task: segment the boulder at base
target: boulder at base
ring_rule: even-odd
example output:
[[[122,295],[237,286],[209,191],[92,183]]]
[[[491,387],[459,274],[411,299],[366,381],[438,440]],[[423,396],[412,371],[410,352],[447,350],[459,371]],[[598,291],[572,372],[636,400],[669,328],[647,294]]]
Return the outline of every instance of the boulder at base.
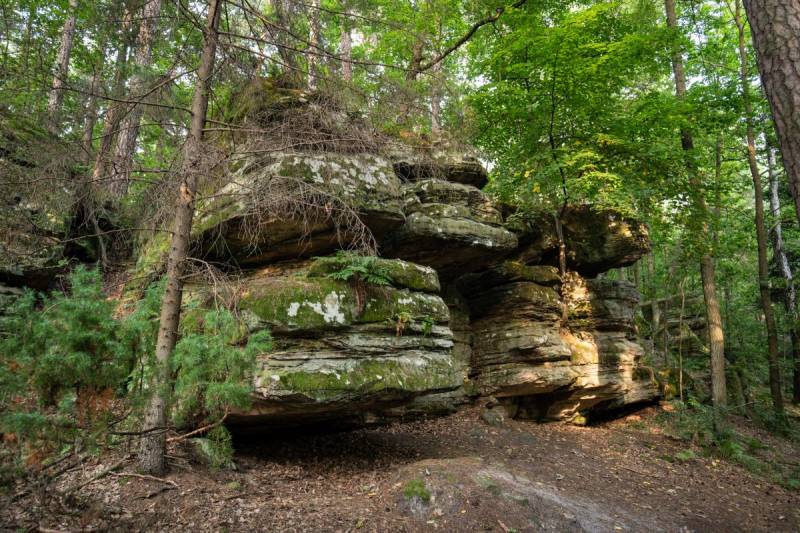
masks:
[[[326,272],[345,259],[335,257],[316,260],[305,269],[279,275],[269,271],[255,274],[244,282],[239,307],[254,328],[269,327],[273,333],[276,349],[259,357],[253,380],[255,402],[251,411],[236,413],[230,418],[233,424],[290,424],[326,420],[347,421],[368,420],[369,413],[406,403],[420,395],[454,390],[464,382],[464,369],[455,364],[453,357],[453,334],[448,326],[450,310],[438,294],[438,281],[433,270],[402,261],[379,260],[392,284],[383,286],[333,279]]]

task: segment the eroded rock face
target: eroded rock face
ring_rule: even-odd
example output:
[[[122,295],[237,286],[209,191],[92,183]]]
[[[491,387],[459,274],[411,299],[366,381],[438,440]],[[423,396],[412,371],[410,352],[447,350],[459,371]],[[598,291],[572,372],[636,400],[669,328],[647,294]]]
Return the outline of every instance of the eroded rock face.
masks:
[[[436,179],[427,179],[403,184],[406,218],[405,224],[386,238],[382,250],[387,256],[406,258],[436,268],[443,278],[451,279],[487,266],[513,251],[517,246],[517,237],[502,225],[503,221],[502,215],[486,194],[473,186]]]
[[[413,148],[400,144],[395,145],[390,148],[390,154],[395,170],[400,178],[408,182],[432,179],[440,179],[481,188],[485,186],[488,181],[488,175],[477,154],[465,146],[457,146],[445,140],[439,140],[428,146]]]
[[[610,212],[577,205],[566,210],[563,217],[569,275],[562,278],[558,270],[558,241],[552,215],[510,217],[479,187],[486,183],[486,172],[474,154],[436,143],[423,150],[395,146],[382,155],[338,152],[279,153],[248,160],[224,187],[200,206],[194,238],[198,255],[245,269],[237,306],[252,328],[269,328],[275,338],[275,350],[259,357],[253,381],[255,403],[251,411],[235,413],[230,420],[239,425],[284,425],[327,421],[349,425],[447,413],[479,396],[489,396],[507,415],[545,420],[579,419],[595,410],[612,408],[653,398],[657,393],[650,372],[639,364],[642,354],[633,321],[639,294],[626,283],[589,279],[600,272],[634,262],[649,249],[646,227]],[[375,236],[381,257],[370,264],[392,282],[386,285],[336,279],[353,258],[334,254],[347,241],[328,216],[305,219],[267,212],[258,195],[276,191],[275,181],[312,187],[338,198],[357,213]]]
[[[0,292],[12,292],[10,287],[27,287],[43,290],[49,289],[55,277],[64,270],[66,242],[69,231],[70,210],[74,202],[75,180],[71,171],[76,161],[66,145],[37,125],[25,119],[0,110],[0,286],[5,285],[9,288]],[[72,238],[74,246],[81,244],[77,238]]]
[[[568,206],[561,219],[566,247],[567,267],[589,278],[612,269],[632,265],[650,251],[649,233],[645,224],[624,217],[610,210],[596,209],[588,205]],[[558,241],[553,214],[542,214],[514,220],[510,226],[517,233],[520,243],[517,259],[527,264],[542,264],[558,265]]]
[[[604,280],[587,280],[572,272],[560,293],[553,288],[510,276],[514,280],[502,285],[496,285],[476,294],[471,303],[475,338],[471,371],[481,393],[503,399],[514,405],[517,416],[543,420],[580,419],[596,408],[611,409],[655,398],[658,393],[652,372],[639,364],[643,351],[636,338],[634,319],[638,298],[635,288],[627,282]],[[562,305],[566,305],[567,322],[561,322]]]

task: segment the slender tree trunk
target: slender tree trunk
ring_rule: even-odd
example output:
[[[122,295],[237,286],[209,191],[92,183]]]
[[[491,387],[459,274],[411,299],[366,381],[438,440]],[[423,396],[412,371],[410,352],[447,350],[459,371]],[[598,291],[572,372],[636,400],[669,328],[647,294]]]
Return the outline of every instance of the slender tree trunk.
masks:
[[[658,335],[661,324],[661,309],[657,299],[657,293],[655,283],[655,269],[654,250],[646,258],[647,271],[648,275],[648,284],[651,289],[649,292],[651,313],[651,322],[652,338],[655,352],[658,352]],[[666,353],[663,357],[665,368],[667,365]]]
[[[47,110],[48,112],[48,128],[52,133],[56,133],[60,125],[60,116],[63,99],[64,86],[68,76],[70,57],[73,45],[74,39],[76,20],[76,13],[78,5],[78,0],[70,0],[69,5],[70,11],[62,29],[61,40],[55,66],[55,72],[51,90],[49,94]]]
[[[292,48],[291,43],[291,39],[289,34],[292,30],[293,22],[297,17],[297,5],[291,0],[271,0],[277,22],[277,28],[275,28],[274,39],[278,49],[278,53],[281,59],[284,76],[289,84],[295,87],[305,87],[304,76],[300,66],[300,62],[297,51]]]
[[[110,102],[107,107],[104,119],[103,129],[100,140],[100,144],[95,155],[95,162],[92,173],[92,185],[96,188],[102,181],[107,190],[115,178],[107,176],[109,165],[109,155],[112,149],[114,137],[119,124],[121,112],[121,105],[117,102]],[[120,97],[124,84],[127,58],[130,45],[128,33],[132,23],[132,12],[126,9],[123,19],[121,37],[118,45],[115,63],[115,71],[111,91],[112,97]]]
[[[781,274],[785,281],[786,285],[784,302],[790,323],[790,335],[792,347],[793,377],[793,403],[800,403],[800,336],[798,332],[797,294],[792,271],[786,252],[783,236],[780,210],[781,210],[779,191],[779,184],[778,175],[775,170],[775,162],[773,149],[767,141],[767,154],[770,197],[770,209],[774,223],[772,235],[773,239],[773,255],[780,268]]]
[[[767,254],[767,236],[765,224],[762,182],[756,158],[755,133],[747,63],[748,58],[745,42],[745,23],[742,16],[740,0],[736,0],[734,17],[738,32],[738,48],[740,64],[740,79],[743,103],[745,110],[747,153],[749,167],[754,187],[755,215],[758,256],[758,275],[761,303],[764,315],[767,334],[770,389],[774,408],[779,414],[784,410],[783,402],[777,328],[771,299],[769,281],[769,268]]]
[[[706,251],[701,258],[700,267],[704,296],[709,339],[712,387],[712,400],[715,406],[722,407],[727,401],[725,374],[724,343],[724,334],[722,328],[720,308],[717,296],[714,258]],[[707,218],[708,210],[695,164],[692,160],[694,148],[694,140],[691,130],[682,129],[681,134],[682,146],[687,155],[687,166],[690,184],[694,192],[693,198],[695,210],[700,217]],[[679,49],[675,49],[672,54],[672,63],[677,97],[682,100],[686,94],[686,81],[682,55]],[[672,29],[679,29],[674,0],[664,0],[668,27]],[[709,236],[708,223],[704,220],[702,230],[704,235]]]
[[[441,131],[441,71],[442,63],[440,62],[434,65],[431,70],[432,74],[431,109],[431,130],[434,135],[438,135]]]
[[[340,38],[339,52],[342,59],[342,78],[347,83],[351,83],[353,79],[352,56],[352,38],[349,18],[345,17],[342,22],[343,26]]]
[[[184,148],[184,154],[181,172],[182,180],[179,189],[171,244],[166,273],[167,285],[162,301],[159,330],[156,347],[157,372],[156,383],[152,383],[152,394],[143,425],[143,431],[151,431],[142,439],[139,455],[139,466],[142,471],[156,475],[165,471],[165,449],[166,441],[164,432],[157,429],[166,426],[167,416],[167,398],[170,385],[169,361],[176,342],[181,309],[184,267],[188,252],[198,178],[202,172],[202,139],[206,118],[218,38],[218,29],[222,0],[209,0],[206,25],[204,31],[204,41],[191,110],[192,114],[190,129]]]
[[[763,86],[769,102],[778,136],[785,169],[788,175],[791,192],[794,200],[796,213],[800,221],[800,60],[800,3],[796,0],[744,0],[744,6],[749,20]]]
[[[308,55],[308,64],[309,76],[308,81],[309,89],[314,90],[318,89],[320,74],[320,61],[319,50],[322,40],[320,14],[320,0],[311,0],[309,17],[310,33],[310,52]]]
[[[115,174],[113,179],[109,183],[109,189],[116,198],[126,195],[129,184],[137,142],[140,124],[144,111],[144,105],[140,103],[131,106],[120,123],[114,156]],[[148,0],[144,6],[136,44],[136,51],[134,59],[134,72],[130,84],[128,92],[132,99],[141,99],[149,88],[148,77],[146,73],[151,64],[152,48],[161,7],[161,0]]]
[[[104,60],[102,58],[95,67],[90,84],[90,93],[85,112],[84,129],[82,140],[83,158],[83,162],[87,165],[91,162],[94,151],[93,148],[94,130],[97,120],[97,93],[100,83],[100,77]]]

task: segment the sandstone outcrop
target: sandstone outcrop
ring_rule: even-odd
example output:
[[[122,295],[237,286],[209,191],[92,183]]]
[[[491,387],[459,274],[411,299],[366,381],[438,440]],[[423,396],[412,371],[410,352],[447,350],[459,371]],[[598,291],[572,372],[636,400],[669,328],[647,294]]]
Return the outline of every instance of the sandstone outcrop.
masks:
[[[261,419],[292,424],[303,420],[357,417],[368,411],[375,411],[408,401],[422,394],[455,390],[464,383],[464,369],[453,361],[453,334],[449,327],[449,309],[440,296],[437,275],[432,269],[397,260],[377,260],[392,284],[384,286],[359,285],[329,277],[345,259],[335,257],[319,259],[300,268],[279,274],[268,271],[255,273],[243,281],[239,307],[246,315],[251,328],[267,327],[272,332],[276,346],[273,351],[260,357],[253,378],[255,404],[251,412],[235,414],[233,422],[256,423]]]
[[[592,413],[652,399],[658,394],[651,371],[644,366],[634,318],[639,296],[632,284],[594,278],[602,272],[634,263],[650,248],[646,226],[617,213],[584,205],[569,205],[560,216],[566,247],[567,273],[558,272],[558,240],[553,213],[514,213],[481,190],[488,174],[473,151],[450,142],[365,142],[344,146],[312,139],[296,152],[287,148],[252,150],[204,182],[192,236],[193,256],[236,274],[234,307],[251,332],[268,328],[274,339],[274,350],[261,355],[251,378],[254,404],[250,411],[231,413],[228,422],[235,425],[266,426],[327,422],[359,424],[448,412],[480,396],[508,417],[581,420]],[[339,112],[318,116],[313,95],[269,86],[270,101],[239,107],[232,117],[268,129],[274,120],[300,120],[304,112],[331,131],[346,131],[349,115]],[[169,242],[164,232],[140,247],[134,272],[124,297],[137,299],[145,285],[161,275]],[[64,248],[52,250],[21,234],[0,238],[0,256],[10,243],[42,250],[41,266],[59,265],[65,255]],[[381,259],[339,253],[367,233]],[[26,275],[32,266],[15,261],[0,265],[0,276]],[[29,167],[2,144],[1,164],[23,170]],[[3,213],[30,212],[32,203],[24,199]],[[188,294],[206,294],[214,288],[195,281]],[[372,278],[354,272],[353,265],[372,270]],[[62,224],[42,208],[43,221]],[[261,90],[256,83],[247,93],[256,99]],[[68,228],[50,228],[53,234],[62,235]],[[49,238],[44,229],[30,238]],[[236,137],[237,142],[258,142]]]

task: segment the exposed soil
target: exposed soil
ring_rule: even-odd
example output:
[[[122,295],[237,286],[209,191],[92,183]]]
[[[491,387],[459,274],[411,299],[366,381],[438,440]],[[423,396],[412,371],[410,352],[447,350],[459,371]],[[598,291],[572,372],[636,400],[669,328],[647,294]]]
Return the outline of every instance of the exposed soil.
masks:
[[[0,522],[7,530],[222,531],[691,531],[800,531],[800,493],[789,491],[730,463],[700,456],[679,462],[674,459],[686,446],[661,434],[652,420],[656,407],[622,419],[587,428],[556,424],[541,425],[512,421],[497,429],[481,422],[476,408],[446,418],[343,433],[276,435],[237,441],[237,471],[210,471],[177,455],[166,482],[119,475],[134,471],[131,464],[85,487],[70,504],[40,495],[30,495],[10,504],[7,496],[0,498]],[[778,453],[796,463],[800,458],[797,445],[768,435],[758,435],[767,445],[762,454]],[[62,485],[72,486],[118,459],[105,457],[104,462],[70,474]]]

